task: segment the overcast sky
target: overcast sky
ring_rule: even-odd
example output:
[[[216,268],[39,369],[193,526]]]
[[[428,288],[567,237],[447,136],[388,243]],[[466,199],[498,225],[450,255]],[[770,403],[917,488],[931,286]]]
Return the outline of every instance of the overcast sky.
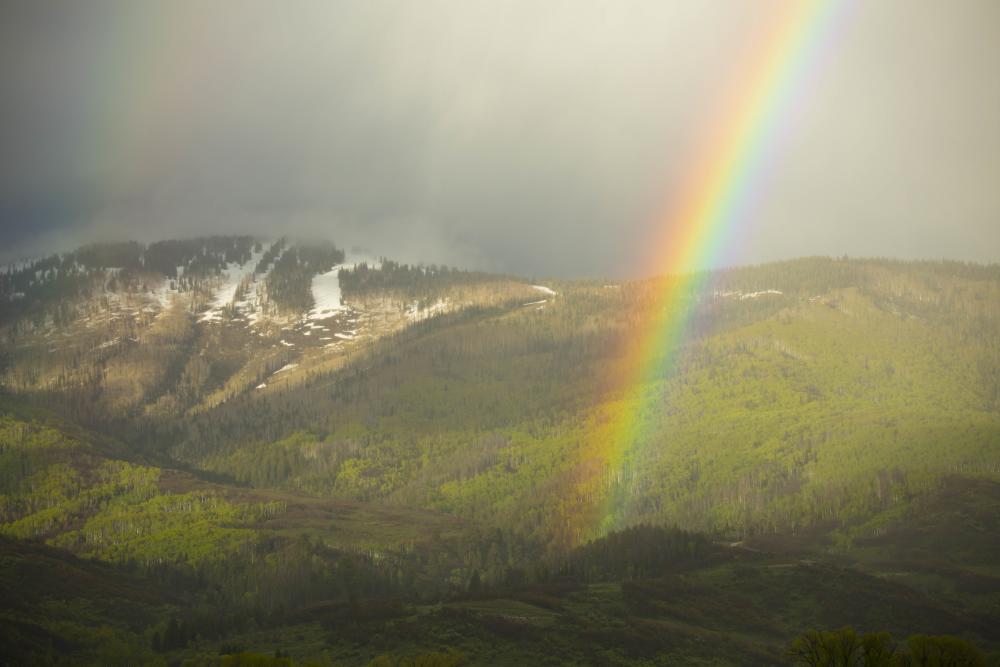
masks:
[[[68,248],[84,240],[118,238],[146,240],[228,232],[322,236],[408,261],[442,262],[542,276],[632,275],[649,271],[638,264],[690,162],[724,86],[783,10],[785,0],[515,1],[304,2],[122,0],[118,2],[29,0],[0,8],[0,258]],[[749,263],[818,253],[1000,261],[1000,3],[995,0],[880,0],[856,3],[832,42],[825,63],[803,89],[758,193],[759,206],[733,237],[727,261]]]

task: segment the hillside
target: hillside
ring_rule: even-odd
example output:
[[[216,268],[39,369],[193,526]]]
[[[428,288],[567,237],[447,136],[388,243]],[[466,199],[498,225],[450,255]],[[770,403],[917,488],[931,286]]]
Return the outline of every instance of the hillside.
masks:
[[[625,395],[617,379],[629,373],[622,343],[643,330],[648,305],[670,280],[549,282],[351,256],[332,245],[217,237],[168,243],[99,245],[0,271],[0,525],[5,580],[38,578],[39,589],[15,589],[0,622],[19,638],[7,651],[13,663],[57,653],[93,663],[112,661],[96,642],[82,639],[129,586],[155,582],[134,615],[107,621],[120,654],[173,663],[250,650],[328,664],[365,664],[383,653],[474,664],[533,663],[546,654],[556,663],[648,664],[659,659],[704,664],[771,664],[785,660],[789,641],[810,628],[960,635],[991,651],[1000,646],[1000,267],[969,264],[814,258],[713,272],[688,308],[692,327],[674,370]],[[600,448],[624,416],[639,411],[642,435],[621,466],[611,466]],[[49,561],[58,561],[85,582],[69,607],[50,610]],[[589,518],[611,506],[601,523]]]

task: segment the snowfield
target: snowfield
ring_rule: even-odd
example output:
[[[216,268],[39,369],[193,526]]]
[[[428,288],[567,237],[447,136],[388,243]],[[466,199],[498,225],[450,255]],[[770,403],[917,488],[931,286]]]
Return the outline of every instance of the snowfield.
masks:
[[[342,302],[342,295],[339,282],[339,271],[347,269],[352,269],[359,264],[366,263],[369,267],[376,268],[380,267],[380,263],[363,256],[353,257],[351,261],[335,266],[328,272],[314,276],[312,282],[312,293],[314,301],[314,306],[307,316],[307,320],[314,321],[326,319],[347,308]]]
[[[312,293],[315,305],[308,315],[309,320],[320,320],[325,319],[344,309],[339,281],[339,273],[341,269],[351,265],[342,264],[336,266],[328,272],[314,276],[312,282]]]

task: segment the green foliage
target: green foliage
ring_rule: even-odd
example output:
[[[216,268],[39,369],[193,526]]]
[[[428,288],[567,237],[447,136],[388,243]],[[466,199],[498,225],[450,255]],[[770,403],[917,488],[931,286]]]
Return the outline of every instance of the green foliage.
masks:
[[[248,652],[222,656],[218,663],[220,667],[291,667],[293,663],[290,659]]]
[[[702,561],[714,548],[704,536],[680,530],[646,526],[634,526],[605,536],[575,549],[561,567],[561,571],[589,581],[607,580],[612,581],[655,577],[675,568]]]
[[[888,632],[871,633],[859,636],[851,627],[835,631],[810,631],[797,638],[791,645],[790,654],[795,664],[816,667],[985,667],[986,663],[984,656],[973,644],[958,637],[914,635],[909,638],[903,647],[898,647]]]
[[[234,505],[214,495],[193,493],[179,495],[157,496],[146,498],[124,495],[105,505],[100,512],[90,517],[80,529],[65,532],[52,542],[56,545],[71,548],[79,552],[118,562],[137,561],[148,566],[165,563],[182,562],[196,565],[208,559],[218,560],[224,554],[234,553],[253,542],[254,532],[245,527],[260,517],[249,508]]]
[[[639,326],[626,319],[663,288],[657,282],[613,289],[584,286],[567,290],[541,313],[526,309],[443,320],[377,344],[362,360],[342,371],[278,393],[240,397],[195,420],[172,452],[184,460],[262,487],[278,486],[367,501],[381,500],[448,512],[557,546],[575,543],[609,529],[644,523],[723,533],[732,538],[794,530],[831,520],[844,527],[842,546],[884,527],[866,521],[892,522],[906,516],[914,500],[938,487],[943,476],[957,473],[995,478],[999,471],[993,444],[1000,433],[993,368],[999,367],[995,271],[970,267],[812,259],[724,272],[714,278],[717,295],[694,307],[693,337],[669,373],[654,376],[635,394],[598,391],[628,374],[614,341]],[[632,422],[633,441],[621,463],[609,461],[604,444]],[[606,504],[615,510],[579,529],[578,517]]]
[[[79,560],[62,551],[35,544],[9,541],[0,537],[0,588],[5,592],[0,611],[0,634],[5,638],[0,650],[0,662],[7,664],[39,664],[59,660],[76,664],[163,664],[150,650],[142,632],[162,611],[162,593],[154,583],[141,580],[132,574],[112,569],[104,565]]]
[[[202,327],[195,317],[205,298],[198,285],[263,248],[242,238],[91,247],[0,276],[4,344],[0,380],[13,397],[0,415],[0,534],[17,548],[0,556],[0,575],[9,603],[0,615],[18,663],[54,652],[81,662],[296,664],[321,653],[326,664],[503,664],[775,664],[802,627],[879,627],[912,640],[898,647],[887,634],[809,633],[795,645],[823,649],[831,664],[943,664],[945,656],[978,655],[962,641],[913,633],[955,633],[996,646],[1000,483],[1000,274],[995,266],[813,258],[704,275],[706,290],[682,305],[689,326],[682,350],[634,383],[628,347],[670,278],[620,284],[566,283],[541,303],[482,274],[390,263],[342,272],[344,293],[366,298],[429,301],[450,290],[509,290],[491,300],[361,343],[342,356],[279,344],[277,330],[248,333],[239,322]],[[256,270],[267,273],[264,300],[289,317],[312,307],[310,280],[344,258],[334,246],[291,246],[280,240],[265,252]],[[193,295],[183,308],[74,328],[74,299],[92,290],[125,296],[153,275],[171,276]],[[251,389],[290,361],[302,366],[261,392]],[[45,568],[82,583],[66,596]],[[150,587],[149,597],[127,606],[136,581]],[[91,560],[54,562],[69,552]],[[609,445],[628,433],[622,454]]]
[[[409,657],[397,657],[386,655],[381,656],[368,663],[368,667],[458,667],[466,662],[463,655],[456,653],[430,653]]]
[[[796,663],[813,667],[890,667],[898,663],[895,647],[888,632],[874,633],[858,636],[852,628],[844,628],[840,630],[827,632],[810,631],[795,640],[792,644],[790,655]]]
[[[7,415],[0,417],[0,517],[0,534],[23,538],[37,538],[47,536],[94,512],[102,511],[116,504],[130,504],[147,499],[156,493],[158,470],[121,461],[103,460],[93,448],[45,425],[24,422]]]

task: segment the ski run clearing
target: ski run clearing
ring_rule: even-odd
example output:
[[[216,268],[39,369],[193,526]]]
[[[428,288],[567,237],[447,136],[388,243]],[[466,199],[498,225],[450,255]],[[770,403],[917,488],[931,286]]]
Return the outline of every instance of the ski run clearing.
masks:
[[[233,303],[238,289],[242,281],[248,276],[252,275],[263,254],[263,249],[260,253],[253,253],[250,259],[245,263],[241,265],[233,263],[228,266],[221,286],[215,290],[209,309],[200,317],[201,322],[221,321],[223,317],[223,312],[226,307]]]
[[[311,290],[314,302],[314,306],[307,316],[308,320],[312,321],[323,320],[333,316],[347,308],[342,302],[342,295],[339,280],[339,271],[353,269],[358,265],[364,263],[375,269],[380,267],[381,263],[366,257],[356,257],[350,262],[334,266],[330,271],[313,277]]]
[[[315,305],[308,315],[309,320],[322,320],[330,317],[344,309],[339,280],[339,271],[349,265],[337,265],[328,272],[314,276],[312,282],[312,293]]]

